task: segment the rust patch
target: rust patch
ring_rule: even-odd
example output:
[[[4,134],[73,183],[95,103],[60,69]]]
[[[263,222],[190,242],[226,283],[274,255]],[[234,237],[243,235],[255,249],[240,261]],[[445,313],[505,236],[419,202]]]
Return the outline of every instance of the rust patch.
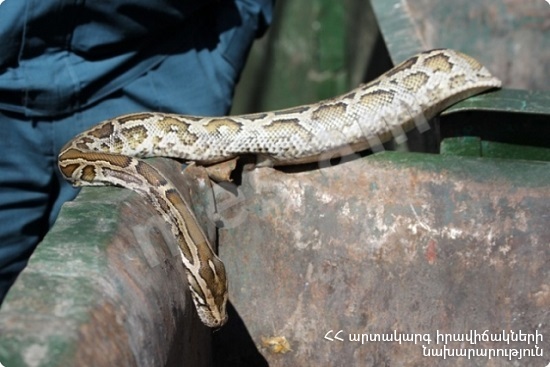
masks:
[[[387,91],[383,90],[376,90],[366,94],[361,97],[361,104],[365,105],[370,106],[381,104],[381,105],[388,104],[392,103],[394,98],[394,92]]]
[[[284,354],[292,350],[290,344],[285,336],[279,336],[267,337],[261,336],[262,346],[268,349],[271,353],[278,354]]]
[[[217,119],[212,119],[207,123],[204,126],[207,131],[211,133],[216,132],[220,132],[220,128],[224,127],[228,129],[232,132],[238,132],[241,128],[242,125],[232,119],[226,118],[215,118]]]
[[[417,91],[423,86],[424,86],[429,78],[427,74],[423,72],[416,72],[405,77],[402,81],[402,85],[410,91],[416,92]]]
[[[441,53],[436,54],[428,57],[424,60],[423,65],[435,71],[439,71],[448,72],[452,70],[453,64],[449,61],[449,57]]]
[[[96,366],[134,365],[138,364],[133,353],[130,344],[131,339],[121,320],[128,316],[121,310],[122,306],[116,307],[110,303],[102,302],[90,310],[88,322],[79,326],[74,363],[69,364],[83,366],[92,364]]]
[[[341,115],[345,114],[347,106],[345,103],[341,102],[327,105],[322,105],[312,112],[312,120],[318,120],[324,118],[336,118]]]
[[[550,285],[546,284],[542,284],[540,290],[533,294],[533,297],[536,305],[541,308],[546,308],[550,307]]]
[[[394,75],[406,69],[408,69],[417,62],[418,58],[419,57],[415,56],[398,65],[393,68],[386,73],[385,76],[389,77]]]
[[[230,176],[233,171],[236,167],[236,162],[237,164],[238,157],[232,159],[215,164],[208,166],[204,167],[207,173],[209,178],[217,182],[225,182],[223,181],[231,182],[232,180]]]
[[[434,264],[437,260],[437,242],[433,239],[428,242],[428,245],[425,252],[425,256],[426,260],[430,265]]]

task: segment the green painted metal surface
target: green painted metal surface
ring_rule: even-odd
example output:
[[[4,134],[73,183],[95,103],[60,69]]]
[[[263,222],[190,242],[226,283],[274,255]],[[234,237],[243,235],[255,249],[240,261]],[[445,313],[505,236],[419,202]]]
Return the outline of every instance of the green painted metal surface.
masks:
[[[220,229],[220,252],[231,280],[231,299],[236,310],[231,316],[227,329],[223,328],[214,335],[228,360],[244,359],[247,353],[240,348],[240,338],[252,337],[270,366],[506,366],[509,360],[501,358],[432,358],[423,356],[423,343],[372,342],[352,343],[348,334],[405,333],[459,333],[511,330],[543,333],[538,347],[547,350],[550,346],[549,282],[550,234],[547,217],[550,209],[550,162],[408,153],[385,152],[337,165],[320,164],[318,168],[289,173],[267,167],[244,172],[238,196],[247,204],[235,209],[234,216],[241,216],[241,225]],[[292,350],[285,354],[275,353],[261,343],[269,336],[286,337]],[[475,345],[448,343],[447,348],[517,348],[525,344],[489,342]],[[518,362],[529,366],[546,365],[546,358],[525,358]],[[342,329],[343,342],[323,338],[331,330],[333,335]],[[426,347],[439,349],[444,346],[432,344]]]
[[[352,0],[337,1],[323,0],[305,1],[279,0],[277,6],[274,23],[266,36],[253,47],[236,94],[232,114],[273,110],[310,103],[341,94],[353,88],[363,81],[371,60],[380,59],[380,55],[373,56],[372,52],[379,35],[374,17],[369,4],[362,1]]]
[[[502,89],[466,99],[454,105],[450,108],[444,111],[442,115],[446,115],[457,112],[468,110],[477,110],[516,113],[549,116],[549,124],[550,122],[550,92],[546,91],[537,91],[506,89]]]
[[[17,280],[17,285],[10,290],[0,312],[0,361],[6,366],[70,366],[76,350],[75,341],[80,325],[90,321],[89,307],[103,296],[97,291],[97,274],[103,273],[107,267],[107,258],[104,254],[109,243],[110,233],[115,232],[120,220],[117,211],[112,209],[119,203],[126,200],[126,196],[112,195],[116,189],[107,188],[103,190],[84,190],[77,200],[91,203],[84,208],[80,206],[66,205],[62,209],[58,223],[32,255],[26,270]],[[81,224],[90,217],[99,219],[90,226]],[[92,238],[95,240],[82,245],[82,238]],[[42,331],[39,324],[41,321],[50,327]],[[101,197],[111,197],[114,202],[105,202]],[[28,325],[23,317],[12,317],[16,315],[27,315]],[[16,320],[21,324],[13,325],[10,320]]]
[[[0,363],[7,367],[124,366],[212,366],[210,330],[201,323],[191,303],[184,269],[174,237],[152,205],[135,193],[121,188],[84,188],[75,201],[65,204],[55,225],[35,251],[28,264],[8,294],[0,311]],[[179,185],[195,210],[211,242],[215,243],[215,227],[208,217],[212,210],[212,196],[205,173],[196,167],[188,169],[199,173],[187,182],[188,173],[181,174],[181,164],[168,160],[158,159],[150,161],[171,180]]]
[[[444,140],[440,154],[380,153],[359,162],[349,162],[332,178],[315,170],[290,175],[277,171],[259,180],[246,181],[239,208],[230,208],[233,214],[242,212],[253,217],[237,226],[223,228],[222,251],[231,274],[231,297],[242,317],[233,310],[231,325],[216,334],[217,348],[215,358],[219,365],[241,365],[243,350],[257,357],[260,348],[273,365],[306,365],[327,355],[339,364],[354,356],[378,366],[400,356],[380,345],[371,354],[349,345],[339,349],[323,340],[319,324],[333,318],[325,327],[338,327],[340,321],[352,327],[373,325],[392,327],[396,322],[413,323],[469,323],[473,314],[477,320],[495,322],[494,313],[510,324],[532,326],[535,321],[548,329],[548,291],[541,284],[547,284],[548,236],[543,220],[548,211],[549,163],[522,160],[548,160],[548,135],[535,130],[547,125],[550,103],[548,92],[505,89],[461,102],[444,114],[452,126],[458,119],[470,123],[455,129],[461,137]],[[126,205],[128,197],[116,189],[85,190],[78,199],[86,208],[65,207],[55,228],[33,256],[29,267],[9,296],[0,316],[0,360],[6,367],[71,365],[82,341],[91,341],[91,348],[79,356],[92,356],[98,335],[105,340],[97,354],[125,358],[129,365],[136,364],[133,355],[124,355],[124,335],[144,336],[148,332],[158,331],[157,344],[168,334],[162,323],[150,324],[147,316],[135,316],[132,322],[142,321],[150,328],[121,335],[120,318],[104,319],[115,312],[99,300],[122,296],[134,301],[124,303],[125,310],[146,305],[139,297],[144,290],[135,273],[129,278],[134,287],[123,288],[123,279],[107,287],[113,293],[106,296],[102,275],[113,268],[125,275],[126,266],[135,262],[127,252],[109,254],[112,236],[122,221],[146,209],[134,203]],[[307,2],[279,0],[278,17],[269,37],[253,51],[233,113],[269,110],[312,102],[345,92],[362,80],[372,61],[382,56],[372,52],[378,34],[368,7],[361,1],[318,0]],[[506,85],[524,89],[548,79],[548,30],[542,26],[548,18],[543,0],[519,2],[492,0],[480,3],[463,0],[457,2],[372,0],[372,4],[393,60],[398,62],[419,51],[435,47],[453,47],[474,55],[502,77]],[[176,293],[175,288],[156,299],[162,307],[150,306],[153,316],[165,315],[171,326],[188,319],[180,314],[183,300],[166,298]],[[284,332],[292,340],[293,352],[287,356],[271,355],[261,347],[261,337]],[[520,135],[513,123],[501,123],[517,113],[538,137],[538,148],[512,144]],[[325,213],[323,207],[305,212],[301,202],[330,203],[341,198],[330,194],[334,183],[346,195],[358,194],[355,199],[342,202]],[[301,304],[314,322],[302,322],[294,314],[299,296],[315,300]],[[189,332],[173,336],[174,340],[188,341],[205,332],[200,325],[191,325]],[[489,141],[473,126],[485,123],[492,137],[506,135],[507,143]],[[447,238],[443,229],[455,220],[464,237]],[[341,321],[343,296],[356,297],[364,296],[346,310],[348,318]],[[431,238],[435,236],[440,242],[442,262],[434,265]],[[486,245],[493,258],[476,246],[488,240],[487,227],[500,243]],[[212,206],[210,193],[197,194],[202,213]],[[166,359],[175,366],[183,354],[175,345]],[[398,218],[409,220],[395,235],[387,231]],[[457,267],[457,251],[477,266]],[[415,211],[434,219],[429,231]],[[309,244],[321,232],[326,240],[314,248]],[[300,241],[281,242],[281,238],[300,234]],[[477,238],[467,231],[482,222],[488,226],[479,226]],[[351,267],[350,263],[365,255],[376,255]],[[535,250],[527,243],[529,238],[540,238]],[[505,262],[510,250],[520,263]],[[536,315],[522,313],[527,306],[538,310]],[[435,297],[440,303],[434,308],[425,300]],[[506,187],[508,196],[502,198],[496,188]],[[82,339],[95,326],[94,339]],[[517,303],[499,304],[498,299],[513,299]],[[199,353],[209,363],[208,347]],[[422,319],[425,311],[441,318]],[[291,271],[273,272],[291,263]],[[357,214],[361,219],[349,221],[349,212]],[[302,196],[291,191],[310,187]],[[400,361],[405,364],[412,354],[404,353]],[[469,313],[459,308],[466,303],[472,306]],[[364,179],[365,187],[357,187],[357,177]],[[258,218],[273,221],[254,226]],[[345,166],[355,167],[355,175],[350,175]],[[508,288],[510,280],[523,288]],[[409,259],[415,259],[417,268],[408,266]],[[353,240],[338,245],[345,235]],[[348,283],[357,281],[360,286],[347,288]],[[233,327],[240,318],[248,323]],[[243,174],[248,178],[257,175],[255,171]],[[335,224],[347,224],[345,232]],[[175,264],[166,263],[165,273]],[[366,194],[370,201],[360,206]],[[124,217],[118,209],[127,207]],[[365,28],[354,28],[363,21]],[[161,275],[157,284],[165,284]],[[486,202],[483,195],[493,195]]]
[[[535,0],[514,1],[486,0],[481,2],[468,0],[445,1],[429,0],[371,0],[372,4],[385,41],[393,61],[397,63],[420,51],[433,48],[454,48],[473,56],[479,60],[504,81],[504,87],[531,90],[549,90],[550,69],[546,66],[550,64],[550,30],[547,25],[550,14],[550,7],[545,1]]]
[[[477,137],[458,137],[445,139],[441,143],[441,155],[447,155],[466,156],[509,159],[543,161],[550,162],[550,149],[546,148],[510,144],[484,141]]]
[[[274,48],[275,52],[271,54],[269,69],[264,71],[265,64],[256,66],[262,74],[259,79],[253,80],[248,84],[257,83],[261,84],[262,101],[256,101],[260,106],[249,107],[268,110],[292,106],[315,101],[343,92],[349,87],[343,61],[344,54],[343,49],[343,4],[339,2],[321,1],[306,2],[296,1],[282,1],[278,7],[275,29],[271,30],[274,34],[273,45],[265,45]],[[253,52],[250,59],[251,63],[262,61],[253,57],[260,57]],[[239,96],[237,96],[234,113],[239,113]],[[258,96],[244,95],[245,99],[258,98]]]

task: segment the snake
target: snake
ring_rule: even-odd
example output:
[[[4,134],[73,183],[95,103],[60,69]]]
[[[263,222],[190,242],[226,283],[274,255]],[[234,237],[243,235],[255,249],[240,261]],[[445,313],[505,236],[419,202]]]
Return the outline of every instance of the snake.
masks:
[[[501,81],[492,75],[487,68],[475,59],[463,53],[450,49],[437,49],[422,52],[402,62],[377,78],[342,95],[315,103],[273,111],[231,116],[200,116],[153,112],[141,112],[121,116],[101,122],[70,140],[62,149],[58,158],[58,166],[63,176],[75,186],[97,186],[112,185],[124,187],[146,197],[170,228],[177,241],[191,296],[200,320],[208,327],[219,328],[227,321],[228,281],[224,264],[217,256],[188,203],[184,200],[177,187],[143,158],[162,156],[176,158],[202,165],[209,165],[233,159],[242,155],[255,155],[259,162],[275,165],[292,165],[317,162],[328,156],[332,157],[372,148],[410,130],[459,101],[482,92],[501,86]]]

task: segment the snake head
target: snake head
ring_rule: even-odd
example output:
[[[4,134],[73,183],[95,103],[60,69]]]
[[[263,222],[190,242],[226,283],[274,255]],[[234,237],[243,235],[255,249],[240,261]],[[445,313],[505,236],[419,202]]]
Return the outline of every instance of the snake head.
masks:
[[[196,307],[197,312],[200,319],[205,325],[211,328],[218,328],[224,325],[228,319],[226,311],[226,299],[221,307],[218,307],[218,305],[210,306],[200,303],[201,301],[193,292],[192,294],[194,303]]]
[[[202,322],[207,326],[213,328],[217,328],[223,326],[227,320],[227,315],[226,308],[228,297],[228,283],[223,263],[215,256],[203,262],[198,273],[200,276],[196,277],[192,272],[188,272],[188,280],[191,293],[198,315]]]

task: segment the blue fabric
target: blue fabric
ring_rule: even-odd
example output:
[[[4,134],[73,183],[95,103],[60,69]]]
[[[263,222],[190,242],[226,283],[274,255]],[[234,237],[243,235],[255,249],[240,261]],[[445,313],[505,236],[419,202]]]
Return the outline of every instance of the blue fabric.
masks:
[[[272,0],[216,0],[212,1],[156,0],[119,0],[86,2],[82,0],[6,0],[0,7],[0,302],[18,274],[25,266],[29,256],[55,220],[62,204],[76,196],[77,191],[61,178],[57,169],[57,155],[62,146],[75,135],[102,120],[126,113],[154,110],[186,114],[221,115],[228,113],[234,88],[253,38],[262,33],[271,20]]]
[[[271,18],[271,0],[123,0],[101,1],[66,0],[10,0],[2,2],[0,14],[0,109],[24,114],[28,116],[49,116],[70,113],[93,103],[115,91],[157,65],[167,58],[175,58],[182,64],[188,61],[185,55],[191,50],[219,53],[235,66],[240,68],[251,38],[262,33]]]

